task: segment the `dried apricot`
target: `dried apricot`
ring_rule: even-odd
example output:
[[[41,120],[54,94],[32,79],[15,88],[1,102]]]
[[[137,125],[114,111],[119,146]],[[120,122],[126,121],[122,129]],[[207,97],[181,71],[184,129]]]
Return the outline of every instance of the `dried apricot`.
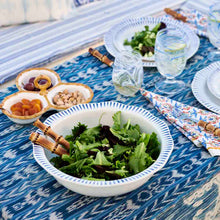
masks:
[[[40,112],[41,110],[41,106],[39,104],[35,104],[33,108],[37,110],[37,112]]]
[[[27,109],[24,114],[26,116],[30,115],[29,114],[29,111]]]
[[[19,102],[15,104],[16,107],[21,108],[23,104],[22,102]]]
[[[31,108],[27,111],[29,111],[29,115],[33,115],[33,114],[37,113],[36,109],[32,108]]]
[[[42,104],[40,100],[38,99],[34,99],[30,101],[31,100],[26,99],[22,99],[21,102],[16,103],[11,106],[10,108],[13,114],[21,116],[25,116],[32,115],[36,113],[41,111],[42,109]]]
[[[38,104],[41,105],[41,101],[38,99],[33,99],[31,102],[32,105]]]
[[[23,99],[21,100],[23,104],[28,105],[30,104],[30,101],[27,99]]]
[[[22,105],[22,108],[27,109],[29,109],[33,106],[29,105]]]
[[[22,116],[22,113],[17,111],[15,111],[11,112],[15,115],[20,116]]]
[[[11,111],[15,111],[17,109],[16,105],[12,105],[10,108]]]
[[[12,113],[13,111],[17,111],[22,113],[22,108],[14,107],[12,108],[11,109]]]
[[[24,117],[25,111],[25,109],[22,108],[22,114]]]

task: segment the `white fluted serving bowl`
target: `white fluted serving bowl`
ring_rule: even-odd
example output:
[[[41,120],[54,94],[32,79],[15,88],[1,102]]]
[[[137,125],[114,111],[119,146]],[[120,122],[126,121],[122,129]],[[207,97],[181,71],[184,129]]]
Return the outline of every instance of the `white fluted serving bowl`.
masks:
[[[64,136],[71,133],[71,129],[80,122],[86,124],[90,127],[97,126],[102,114],[101,124],[110,126],[114,123],[112,117],[115,112],[120,111],[122,112],[121,117],[124,124],[129,118],[132,124],[139,124],[142,132],[150,133],[154,132],[156,133],[161,144],[161,151],[158,158],[150,167],[139,173],[130,177],[111,181],[95,181],[85,180],[68,175],[55,168],[49,161],[52,157],[57,156],[38,145],[33,144],[33,152],[35,160],[62,185],[75,192],[85,195],[99,197],[115,196],[117,195],[124,194],[136,189],[148,181],[150,177],[164,166],[169,158],[173,149],[173,141],[168,126],[161,120],[154,116],[145,109],[126,105],[115,102],[103,102],[101,103],[93,103],[77,105],[49,117],[44,123],[52,128],[57,133]],[[38,131],[39,133],[44,134],[42,132]]]

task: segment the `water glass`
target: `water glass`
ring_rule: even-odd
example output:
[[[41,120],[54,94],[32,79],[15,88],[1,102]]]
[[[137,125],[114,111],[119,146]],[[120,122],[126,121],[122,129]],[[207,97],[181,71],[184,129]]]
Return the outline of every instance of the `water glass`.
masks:
[[[210,6],[209,10],[208,19],[208,24],[207,31],[209,38],[210,42],[219,50],[214,50],[209,53],[208,58],[209,60],[214,61],[219,61],[220,59],[220,3],[216,3],[216,4]]]
[[[120,93],[125,96],[135,96],[136,92],[139,90],[142,85],[143,81],[143,73],[142,58],[140,54],[136,52],[128,51],[122,51],[119,56],[116,57],[114,63],[113,67],[112,80],[116,90]]]
[[[161,75],[165,77],[165,80],[157,82],[155,86],[158,91],[165,94],[174,94],[181,91],[185,87],[185,83],[179,80],[175,80],[175,77],[181,74],[185,67],[187,59],[186,56],[187,42],[186,38],[183,33],[176,29],[166,28],[161,30],[157,33],[155,47],[155,60],[157,68]]]

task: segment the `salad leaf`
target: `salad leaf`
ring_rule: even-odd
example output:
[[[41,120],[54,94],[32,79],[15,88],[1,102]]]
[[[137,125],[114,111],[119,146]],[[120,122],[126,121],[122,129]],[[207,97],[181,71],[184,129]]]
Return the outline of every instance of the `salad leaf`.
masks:
[[[122,154],[131,149],[130,147],[126,146],[124,146],[117,144],[118,145],[114,145],[113,150],[114,157],[117,157]]]
[[[78,150],[79,149],[81,153],[87,153],[89,149],[90,150],[96,148],[103,145],[101,144],[103,143],[97,142],[91,144],[85,145],[87,144],[82,144],[78,141],[76,141],[76,146],[78,146]]]
[[[78,176],[80,175],[77,173],[80,173],[81,169],[85,163],[87,159],[85,158],[86,159],[79,160],[66,166],[60,168],[61,171],[68,174],[72,174]]]
[[[70,164],[75,162],[74,158],[69,155],[65,154],[62,155],[62,160],[68,162]]]
[[[121,170],[107,171],[105,172],[108,174],[113,174],[114,175],[115,174],[120,176],[121,177],[127,177],[127,175],[129,172],[130,171],[123,169],[119,169]]]
[[[160,150],[160,142],[158,141],[157,134],[153,132],[150,137],[149,142],[147,146],[147,154],[148,152],[150,156],[154,159],[155,159],[159,156]]]
[[[131,155],[129,159],[129,165],[131,169],[134,173],[135,174],[136,174],[142,171],[146,168],[146,157],[147,159],[146,147],[143,141],[142,143],[141,143],[136,147],[134,152]]]
[[[139,143],[144,142],[145,145],[147,146],[150,140],[151,135],[150,134],[142,133],[139,140],[138,139],[138,144],[141,144]]]
[[[77,140],[83,143],[89,144],[90,143],[95,143],[97,138],[100,136],[101,126],[102,125],[98,125],[98,126],[91,128],[88,129],[83,132],[79,137],[78,139],[77,137]]]
[[[110,130],[114,136],[115,136],[121,140],[126,144],[131,144],[135,142],[139,139],[139,136],[140,132],[135,127],[131,127],[129,130],[122,128],[124,129],[119,130],[115,130],[112,128],[110,128]]]
[[[69,164],[67,163],[69,162],[63,161],[61,157],[52,157],[54,158],[50,159],[50,162],[54,164],[54,166],[58,169]]]
[[[74,141],[79,135],[80,137],[80,134],[84,132],[87,128],[88,127],[84,124],[82,124],[79,122],[77,126],[74,127],[74,129],[72,129],[72,135],[68,135],[64,138],[69,141]]]
[[[151,31],[157,33],[159,28],[160,28],[161,24],[162,23],[158,23]]]
[[[113,164],[107,160],[104,154],[104,152],[101,152],[99,151],[96,156],[95,160],[94,161],[94,165],[99,165],[110,166]]]
[[[119,111],[115,113],[112,118],[113,118],[114,123],[112,127],[114,130],[120,130],[121,126],[121,111]]]
[[[96,178],[92,177],[82,177],[82,179],[86,180],[99,181],[105,181],[105,179]]]

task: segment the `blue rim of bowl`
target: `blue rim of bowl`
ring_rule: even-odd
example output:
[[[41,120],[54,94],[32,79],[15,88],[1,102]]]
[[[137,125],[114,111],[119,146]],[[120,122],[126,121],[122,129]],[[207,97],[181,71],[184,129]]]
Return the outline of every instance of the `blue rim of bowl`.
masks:
[[[33,144],[33,154],[35,159],[41,167],[42,167],[49,173],[56,178],[64,180],[69,182],[73,182],[78,184],[90,186],[108,186],[119,185],[137,181],[149,175],[150,176],[159,170],[165,165],[171,154],[174,146],[173,140],[170,133],[169,129],[165,122],[159,119],[143,108],[139,108],[134,106],[130,106],[115,102],[103,102],[99,103],[94,103],[82,104],[74,106],[64,111],[51,115],[43,124],[50,125],[58,119],[65,117],[84,110],[93,110],[108,107],[118,110],[122,110],[133,112],[138,114],[146,118],[151,122],[155,124],[161,135],[161,140],[163,140],[164,146],[157,160],[149,167],[143,171],[135,175],[125,178],[116,180],[106,181],[98,181],[86,180],[71,176],[62,172],[54,167],[48,160],[46,157],[43,147],[39,146],[40,145]],[[43,134],[40,130],[36,131]]]
[[[110,28],[110,29],[104,36],[104,43],[107,50],[112,56],[116,57],[120,52],[115,48],[113,40],[114,33],[118,32],[120,29],[125,27],[126,26],[130,26],[134,24],[135,23],[139,25],[141,24],[146,25],[146,21],[149,24],[155,24],[161,22],[165,22],[163,23],[179,26],[181,26],[181,30],[183,30],[187,35],[191,37],[192,41],[190,42],[190,46],[194,44],[195,49],[189,54],[187,55],[187,59],[188,59],[194,55],[197,51],[199,47],[200,43],[200,39],[199,38],[187,25],[180,23],[180,21],[174,20],[170,20],[172,19],[161,17],[163,18],[158,18],[147,16],[149,17],[131,18],[125,19],[121,22],[117,24]],[[156,65],[155,61],[142,61],[143,66],[146,67],[156,67]]]

